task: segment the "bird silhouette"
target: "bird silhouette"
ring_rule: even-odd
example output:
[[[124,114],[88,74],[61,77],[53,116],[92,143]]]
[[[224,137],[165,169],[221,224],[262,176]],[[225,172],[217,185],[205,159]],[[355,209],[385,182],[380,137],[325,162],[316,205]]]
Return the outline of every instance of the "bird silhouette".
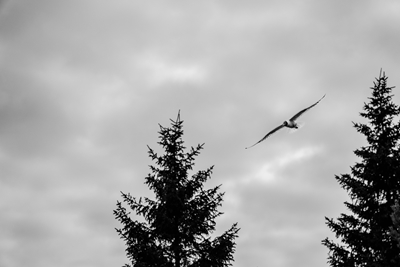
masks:
[[[308,107],[300,111],[287,121],[284,121],[282,124],[266,134],[262,139],[253,145],[249,147],[246,147],[246,149],[250,148],[254,146],[263,141],[271,135],[284,127],[293,128],[297,129],[298,128],[298,124],[296,123],[296,119],[297,119],[303,114],[307,111],[312,108],[316,105],[324,98],[326,94],[324,94],[324,96],[315,103]]]

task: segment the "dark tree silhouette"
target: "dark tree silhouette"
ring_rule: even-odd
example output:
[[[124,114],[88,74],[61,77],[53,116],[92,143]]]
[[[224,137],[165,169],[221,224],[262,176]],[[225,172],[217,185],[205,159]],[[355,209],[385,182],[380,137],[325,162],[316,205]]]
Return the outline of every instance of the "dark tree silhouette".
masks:
[[[120,229],[116,229],[121,238],[126,241],[126,252],[131,264],[126,266],[188,267],[229,266],[233,260],[233,254],[235,250],[235,239],[239,230],[236,223],[220,236],[212,238],[211,234],[215,231],[215,219],[223,213],[216,210],[221,205],[223,194],[219,192],[220,186],[205,190],[203,185],[211,176],[213,167],[200,171],[189,177],[189,173],[194,165],[194,159],[198,155],[204,144],[191,148],[189,152],[185,152],[181,119],[179,113],[176,121],[171,120],[172,124],[171,128],[165,128],[160,125],[160,139],[159,143],[166,152],[160,156],[149,147],[149,155],[156,166],[150,166],[151,172],[144,181],[155,194],[155,200],[141,197],[137,199],[129,194],[122,193],[123,202],[139,216],[144,216],[144,222],[135,221],[130,217],[130,213],[126,209],[121,202],[117,201],[117,208],[114,212],[115,217],[124,226]]]
[[[393,224],[393,225],[394,226],[390,227],[392,238],[397,241],[397,245],[400,250],[400,205],[398,200],[396,200],[395,203],[396,204],[392,206],[393,214],[392,212],[391,217]]]
[[[340,240],[340,245],[327,238],[321,242],[329,249],[328,262],[332,267],[349,266],[400,267],[400,250],[395,239],[392,237],[390,228],[393,224],[391,217],[392,211],[391,207],[400,196],[400,156],[399,152],[400,122],[394,120],[400,113],[399,107],[392,102],[391,87],[387,87],[387,78],[382,71],[371,88],[373,93],[369,103],[364,105],[363,111],[359,114],[368,120],[368,124],[353,123],[355,128],[366,137],[368,145],[354,151],[355,155],[361,158],[361,162],[355,164],[351,169],[351,174],[346,174],[334,177],[349,194],[351,202],[344,203],[351,213],[350,215],[342,213],[337,220],[326,218],[326,224],[336,235]]]

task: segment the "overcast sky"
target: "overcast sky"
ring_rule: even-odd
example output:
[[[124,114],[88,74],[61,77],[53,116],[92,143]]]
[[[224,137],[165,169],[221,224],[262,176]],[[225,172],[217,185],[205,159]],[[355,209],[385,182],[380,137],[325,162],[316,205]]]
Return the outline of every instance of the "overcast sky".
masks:
[[[325,224],[324,216],[337,218],[345,209],[343,203],[348,197],[333,177],[348,172],[357,159],[352,152],[367,142],[352,126],[352,122],[366,122],[358,115],[371,93],[370,88],[381,67],[389,77],[388,85],[400,87],[400,1],[319,1],[106,1],[2,0],[0,6],[0,266],[61,267],[121,266],[126,263],[125,245],[113,228],[121,226],[112,215],[121,191],[137,196],[153,196],[143,182],[152,163],[147,153],[147,145],[162,154],[158,143],[158,123],[168,127],[180,109],[184,127],[184,140],[187,147],[205,143],[204,149],[196,161],[195,172],[215,165],[214,173],[206,188],[222,184],[221,190],[226,192],[221,210],[225,213],[217,220],[217,235],[238,221],[240,229],[233,266],[306,267],[327,266],[327,249],[320,244],[322,239],[333,236]],[[315,102],[325,94],[325,99],[299,119],[305,126],[295,132],[283,129],[251,149],[244,150],[301,109]],[[400,96],[394,88],[394,102],[400,105]]]

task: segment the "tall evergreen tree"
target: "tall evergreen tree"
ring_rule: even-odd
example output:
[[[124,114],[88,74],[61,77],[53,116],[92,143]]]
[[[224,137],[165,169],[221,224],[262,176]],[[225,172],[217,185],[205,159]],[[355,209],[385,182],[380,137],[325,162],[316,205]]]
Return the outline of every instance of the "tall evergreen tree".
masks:
[[[399,107],[392,102],[391,90],[395,87],[388,87],[386,73],[380,73],[373,86],[369,104],[364,104],[363,112],[359,114],[368,120],[367,124],[353,123],[356,130],[366,137],[368,145],[354,151],[355,155],[361,158],[361,162],[356,163],[351,169],[351,174],[346,174],[334,177],[348,193],[352,203],[344,202],[351,214],[342,214],[336,221],[325,217],[327,226],[334,232],[341,242],[337,244],[327,238],[321,242],[329,249],[328,261],[331,266],[338,267],[357,267],[361,266],[376,267],[400,267],[400,250],[392,236],[389,228],[394,226],[391,217],[392,211],[391,207],[400,196],[400,156],[399,151],[400,129],[400,122],[394,120],[400,113]]]
[[[172,124],[171,128],[165,128],[160,125],[160,139],[159,143],[166,152],[160,156],[149,147],[149,155],[155,165],[150,167],[151,172],[145,179],[145,183],[155,194],[155,200],[141,197],[137,199],[129,194],[122,193],[123,202],[139,216],[144,216],[144,221],[140,222],[131,218],[129,213],[121,202],[117,201],[117,207],[113,214],[124,226],[120,229],[116,229],[121,238],[125,240],[127,257],[132,265],[127,264],[124,266],[146,267],[154,266],[161,267],[186,267],[229,266],[233,260],[233,254],[235,250],[235,239],[239,230],[236,223],[221,235],[213,238],[210,236],[215,230],[215,219],[223,213],[216,210],[221,205],[223,193],[219,192],[220,186],[205,190],[203,185],[211,176],[213,167],[200,171],[189,177],[189,173],[194,165],[194,159],[198,155],[204,144],[191,148],[189,152],[185,152],[184,143],[182,139],[183,133],[179,112],[176,121],[171,120]]]

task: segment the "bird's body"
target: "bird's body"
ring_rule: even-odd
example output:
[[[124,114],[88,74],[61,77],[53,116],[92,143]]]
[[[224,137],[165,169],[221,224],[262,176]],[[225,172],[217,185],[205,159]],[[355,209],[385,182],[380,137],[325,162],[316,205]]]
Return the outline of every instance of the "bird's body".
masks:
[[[295,121],[289,120],[290,121],[286,121],[282,124],[286,127],[291,128],[296,128],[297,130],[298,126],[298,125]]]
[[[302,114],[316,105],[325,97],[325,95],[315,103],[312,105],[300,111],[287,121],[285,121],[279,126],[274,129],[268,133],[259,141],[253,145],[249,147],[246,147],[246,149],[250,148],[265,140],[268,137],[277,131],[285,127],[298,129],[298,124],[296,123],[296,119],[298,119]]]

